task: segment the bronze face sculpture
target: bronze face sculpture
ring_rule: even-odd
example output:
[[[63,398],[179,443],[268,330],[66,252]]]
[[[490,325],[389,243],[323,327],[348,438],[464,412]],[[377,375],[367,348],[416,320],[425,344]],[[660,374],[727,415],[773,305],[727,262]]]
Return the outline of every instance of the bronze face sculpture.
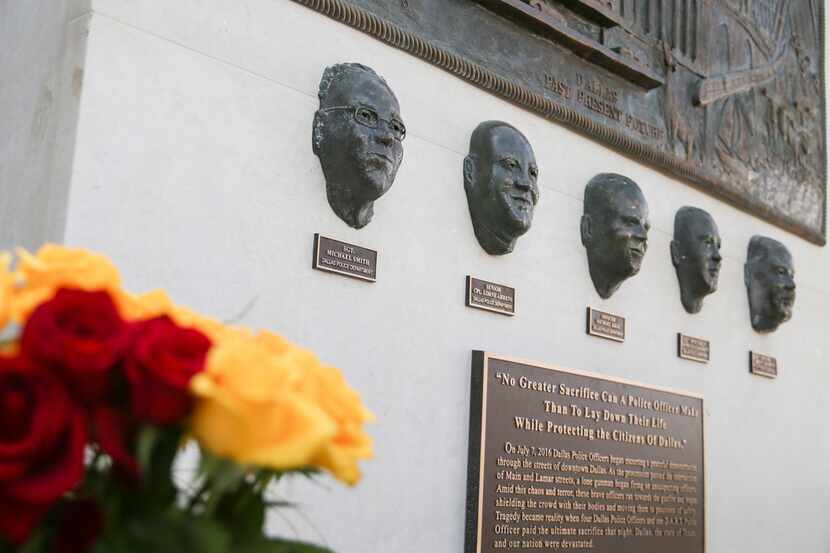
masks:
[[[780,324],[791,318],[795,299],[796,289],[792,257],[786,247],[776,240],[761,236],[753,236],[748,247],[747,261],[745,265],[745,283],[747,287],[752,327],[758,332],[764,333],[776,330]]]
[[[539,198],[538,169],[532,148],[523,134],[509,124],[498,121],[486,121],[477,127],[471,137],[469,154],[464,160],[463,179],[475,235],[482,248],[491,255],[502,255],[512,252],[518,238],[531,228],[534,208]]]
[[[403,156],[402,142],[406,133],[397,99],[385,81],[371,69],[360,64],[348,63],[326,67],[319,88],[320,106],[314,117],[313,130],[313,152],[318,156],[325,176],[327,197],[330,205],[336,214],[351,227],[359,229],[368,224],[373,216],[374,202],[391,188]]]
[[[688,313],[697,313],[701,310],[704,298],[717,290],[719,274],[722,258],[720,254],[721,240],[717,226],[711,216],[704,210],[692,207],[682,207],[676,214],[674,224],[674,235],[670,248],[672,262],[675,267],[680,287],[682,304]]]
[[[581,220],[581,240],[586,249],[591,277],[598,294],[605,299],[611,297],[623,281],[639,272],[647,247],[647,235],[650,227],[648,205],[637,184],[625,176],[609,173],[595,175],[586,187],[584,197],[584,214]]]

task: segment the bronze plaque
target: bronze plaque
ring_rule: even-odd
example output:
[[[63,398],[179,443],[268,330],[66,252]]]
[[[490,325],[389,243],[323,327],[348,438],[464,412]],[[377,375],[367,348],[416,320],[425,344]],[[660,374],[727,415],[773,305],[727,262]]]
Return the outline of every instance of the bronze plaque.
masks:
[[[750,372],[753,374],[769,378],[776,378],[778,375],[778,367],[776,358],[750,351]]]
[[[514,288],[507,286],[479,279],[468,275],[466,278],[465,295],[465,304],[466,306],[511,316],[515,315],[515,302],[516,292]]]
[[[325,237],[315,233],[313,251],[313,268],[319,270],[330,272],[366,281],[375,282],[377,274],[377,252],[370,249]]]
[[[587,307],[587,333],[591,335],[608,339],[615,341],[624,342],[626,335],[626,318]]]
[[[819,244],[824,244],[826,192],[824,66],[824,4],[818,0],[293,0],[433,64],[497,96],[589,136],[644,163],[667,172],[734,205]]]
[[[603,553],[705,553],[705,495],[703,397],[557,367],[506,358],[476,351],[472,361],[467,514],[465,553],[565,551]]]
[[[685,359],[702,363],[708,363],[710,359],[710,341],[685,335],[681,333],[677,333],[677,351],[679,357]]]

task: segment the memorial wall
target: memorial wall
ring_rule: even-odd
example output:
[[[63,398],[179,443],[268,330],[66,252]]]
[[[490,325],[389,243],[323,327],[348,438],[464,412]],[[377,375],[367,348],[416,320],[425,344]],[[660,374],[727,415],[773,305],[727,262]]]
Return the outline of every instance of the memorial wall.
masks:
[[[414,31],[428,29],[434,45],[470,60],[498,46],[501,56],[490,69],[532,90],[546,57],[531,57],[534,41],[559,52],[555,64],[563,80],[540,81],[549,111],[496,90],[395,43],[404,35],[379,36],[370,20],[322,13],[334,1],[252,0],[93,0],[89,12],[69,23],[67,34],[85,40],[65,230],[51,238],[105,252],[123,269],[127,288],[138,291],[163,284],[178,302],[239,324],[273,328],[342,369],[378,419],[370,428],[377,450],[355,490],[344,490],[327,479],[284,481],[281,495],[300,507],[267,520],[271,530],[327,544],[335,551],[462,552],[518,551],[731,553],[829,550],[830,439],[823,391],[830,388],[830,256],[822,245],[826,218],[823,121],[816,113],[809,142],[776,123],[764,127],[764,150],[750,140],[753,128],[723,128],[786,94],[780,86],[745,102],[730,99],[764,84],[779,65],[803,60],[802,51],[767,52],[771,66],[744,76],[740,60],[727,67],[703,58],[694,26],[657,30],[654,12],[596,14],[642,2],[608,2],[598,11],[570,10],[582,2],[447,2],[461,11],[443,13],[427,0],[349,1]],[[646,137],[614,119],[593,134],[552,107],[564,98],[553,89],[617,101],[655,131]],[[718,116],[691,101],[683,115],[665,109],[664,87],[673,73],[719,108]],[[813,20],[761,10],[764,37],[743,31],[772,45],[791,29]],[[473,32],[459,15],[468,11],[485,23],[534,36],[525,43]],[[639,30],[618,36],[602,30],[598,44],[582,44],[600,20]],[[742,21],[740,2],[716,2],[729,30]],[[579,81],[569,70],[589,58],[593,79]],[[792,202],[775,196],[774,176],[783,174]],[[711,2],[687,2],[687,15],[713,8]],[[631,149],[614,140],[617,135],[637,138]],[[623,83],[617,98],[600,84]],[[803,67],[812,87],[818,63]],[[588,118],[606,117],[583,102]]]

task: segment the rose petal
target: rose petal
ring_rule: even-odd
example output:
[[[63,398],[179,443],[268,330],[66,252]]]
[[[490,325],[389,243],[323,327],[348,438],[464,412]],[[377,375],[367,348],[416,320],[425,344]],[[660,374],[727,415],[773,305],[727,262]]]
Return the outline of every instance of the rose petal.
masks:
[[[22,350],[28,357],[57,369],[82,399],[91,404],[96,403],[106,395],[111,370],[120,359],[127,345],[128,327],[121,318],[110,295],[103,291],[92,292],[64,288],[57,291],[54,297],[38,306],[26,323],[21,339]]]
[[[143,322],[134,337],[132,350],[127,354],[124,364],[124,371],[130,386],[130,396],[133,415],[137,420],[162,425],[174,424],[187,415],[193,406],[188,387],[191,379],[204,369],[205,362],[211,343],[207,337],[195,329],[180,327],[168,317],[163,316]]]
[[[13,479],[21,476],[26,473],[30,463],[26,461],[19,460],[11,462],[4,461],[0,462],[0,481]]]
[[[25,542],[29,537],[31,533],[49,509],[51,505],[32,505],[26,504],[0,496],[0,535],[4,536],[12,545],[19,545]]]
[[[125,372],[130,383],[130,389],[131,407],[135,418],[142,421],[148,421],[161,425],[167,425],[175,423],[188,414],[192,406],[192,401],[187,389],[175,389],[162,382],[153,382],[151,376],[143,372],[139,366],[130,364],[126,367]]]
[[[83,478],[84,470],[84,449],[87,442],[88,434],[84,417],[80,410],[76,409],[74,413],[68,414],[70,418],[66,435],[62,443],[58,443],[51,456],[41,464],[31,468],[25,476],[5,485],[5,491],[10,496],[29,503],[50,503],[78,485]]]
[[[28,432],[18,440],[0,439],[0,460],[16,462],[21,459],[30,461],[33,457],[45,453],[51,453],[51,449],[65,431],[68,415],[73,409],[69,396],[62,383],[49,372],[22,359],[0,359],[0,374],[19,378],[25,381],[34,398],[32,402],[32,408],[28,416]]]

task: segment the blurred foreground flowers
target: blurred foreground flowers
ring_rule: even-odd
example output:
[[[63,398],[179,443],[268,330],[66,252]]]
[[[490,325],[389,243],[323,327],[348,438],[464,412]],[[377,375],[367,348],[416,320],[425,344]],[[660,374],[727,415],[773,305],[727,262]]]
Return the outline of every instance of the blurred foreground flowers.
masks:
[[[122,289],[119,271],[106,257],[87,251],[47,244],[34,255],[20,249],[14,269],[10,254],[0,255],[0,327],[5,338],[0,351],[0,551],[76,553],[213,552],[285,553],[325,551],[311,545],[267,538],[263,534],[266,486],[286,473],[326,470],[345,483],[354,484],[361,478],[357,462],[372,456],[372,443],[363,426],[374,418],[338,369],[322,364],[315,355],[269,332],[254,333],[246,329],[228,326],[174,304],[162,290],[136,296]],[[202,453],[196,491],[188,492],[176,489],[170,471],[180,447],[193,439]]]

